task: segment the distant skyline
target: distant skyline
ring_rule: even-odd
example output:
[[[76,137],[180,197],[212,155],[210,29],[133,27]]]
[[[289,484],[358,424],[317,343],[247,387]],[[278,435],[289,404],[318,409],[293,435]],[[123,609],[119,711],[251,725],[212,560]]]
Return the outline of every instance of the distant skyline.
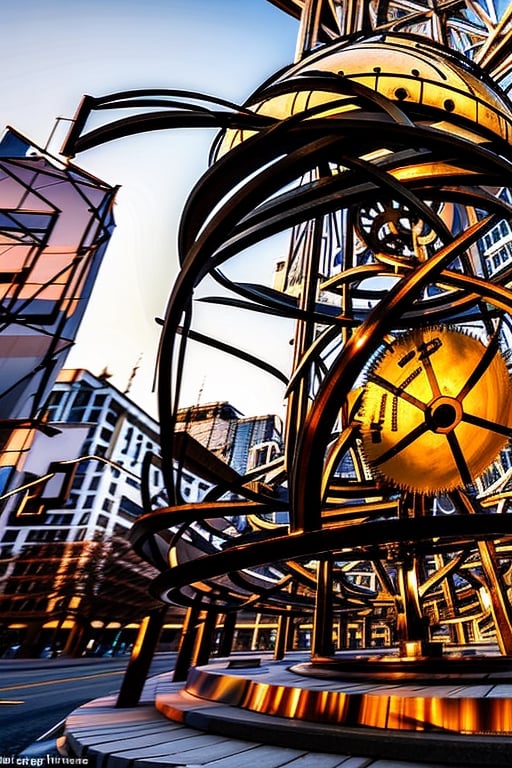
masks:
[[[48,149],[55,154],[83,94],[98,96],[126,89],[150,87],[190,89],[242,103],[267,77],[293,61],[298,23],[265,0],[107,0],[47,0],[20,0],[2,10],[4,79],[0,85],[1,127],[11,126],[39,146],[45,147],[58,118],[63,118]],[[139,366],[128,395],[153,415],[157,415],[151,390],[160,329],[154,319],[163,316],[177,268],[176,237],[181,212],[188,194],[207,166],[208,150],[216,132],[180,129],[131,137],[82,153],[73,160],[78,166],[113,185],[121,185],[115,212],[117,225],[74,349],[69,356],[65,367],[83,367],[98,375],[106,366],[112,374],[111,382],[123,392],[127,387],[133,367]],[[237,379],[213,370],[190,384],[189,405],[198,400],[227,399],[248,415],[277,410],[276,395],[272,388],[258,390],[258,401]]]

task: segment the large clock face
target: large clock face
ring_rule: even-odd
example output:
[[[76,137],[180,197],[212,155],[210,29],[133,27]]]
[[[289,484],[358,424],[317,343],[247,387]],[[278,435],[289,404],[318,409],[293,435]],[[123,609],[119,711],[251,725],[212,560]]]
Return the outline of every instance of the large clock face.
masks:
[[[370,369],[364,391],[362,409],[362,435],[365,456],[377,474],[395,486],[423,493],[449,490],[469,484],[489,466],[506,444],[512,431],[512,385],[505,362],[494,341],[488,347],[472,336],[444,326],[415,330],[396,339],[383,350]]]

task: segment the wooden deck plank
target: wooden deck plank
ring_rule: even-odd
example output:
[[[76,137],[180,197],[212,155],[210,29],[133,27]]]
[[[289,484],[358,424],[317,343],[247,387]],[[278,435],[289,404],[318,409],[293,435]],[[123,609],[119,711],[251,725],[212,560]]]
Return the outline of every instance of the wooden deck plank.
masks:
[[[487,697],[491,691],[493,687],[492,685],[475,685],[469,686],[461,686],[458,690],[454,690],[451,694],[451,698],[457,698],[466,697],[470,698],[474,697],[477,698]],[[430,694],[431,697],[433,688],[429,688]]]
[[[256,745],[253,748],[240,753],[217,760],[209,766],[208,762],[201,763],[207,768],[281,768],[284,766],[288,766],[291,760],[306,754],[297,750],[273,747],[265,745]],[[150,766],[144,766],[137,762],[137,768],[150,768]],[[311,768],[314,768],[314,762],[310,762]]]
[[[382,759],[378,759],[370,764],[368,768],[421,768],[417,763],[406,761],[401,761]],[[423,764],[423,768],[453,768],[455,767],[436,763],[427,763]],[[339,768],[345,768],[344,763]]]
[[[169,724],[169,728],[152,731],[138,731],[138,729],[129,733],[125,730],[103,732],[99,733],[93,733],[81,738],[82,743],[89,748],[93,748],[100,745],[106,749],[115,749],[129,745],[135,745],[139,744],[142,748],[147,745],[159,744],[180,737],[181,732],[187,730],[184,726]]]
[[[193,766],[202,765],[208,765],[212,762],[233,756],[238,758],[246,752],[255,748],[254,742],[247,742],[237,741],[233,739],[227,739],[224,741],[208,747],[195,748],[178,752],[177,755],[184,764]]]
[[[344,762],[349,756],[345,756],[325,753],[318,753],[307,753],[294,760],[287,764],[288,768],[343,768]]]
[[[98,742],[94,745],[90,745],[90,752],[97,752],[96,747],[100,745],[103,752],[128,755],[135,752],[144,755],[148,753],[155,754],[170,754],[183,751],[191,745],[207,746],[221,740],[225,740],[226,737],[205,734],[184,727],[176,729],[172,734],[164,733],[154,736],[141,737],[136,736],[132,738],[125,736],[108,741]]]
[[[512,698],[512,684],[503,684],[501,685],[493,685],[491,689],[487,695],[487,697],[498,698]]]
[[[68,726],[75,728],[80,728],[83,724],[94,725],[101,725],[107,722],[114,724],[121,724],[129,725],[132,723],[136,723],[155,719],[155,709],[153,705],[146,707],[139,707],[135,709],[116,709],[112,707],[102,712],[86,712],[79,710],[75,710],[67,719]]]
[[[371,768],[374,768],[373,763],[371,758],[354,756],[348,758],[343,762],[341,764],[340,768],[366,768],[367,766],[371,766]],[[400,768],[395,761],[394,768]]]
[[[160,733],[164,731],[171,732],[178,728],[183,727],[181,724],[175,723],[164,718],[162,722],[146,723],[138,725],[130,730],[130,735],[140,734],[141,736]],[[85,740],[105,738],[107,734],[115,736],[119,734],[126,735],[126,726],[114,726],[105,725],[103,726],[97,726],[93,728],[76,731],[73,732],[79,735],[81,739]]]
[[[190,749],[204,749],[205,753],[214,745],[221,742],[227,741],[226,737],[206,734],[188,729],[183,729],[184,733],[177,738],[156,744],[143,746],[131,746],[131,748],[125,748],[125,744],[120,743],[109,745],[105,745],[107,751],[113,759],[113,757],[124,760],[124,766],[128,761],[135,760],[140,760],[162,756],[180,755],[184,752]]]

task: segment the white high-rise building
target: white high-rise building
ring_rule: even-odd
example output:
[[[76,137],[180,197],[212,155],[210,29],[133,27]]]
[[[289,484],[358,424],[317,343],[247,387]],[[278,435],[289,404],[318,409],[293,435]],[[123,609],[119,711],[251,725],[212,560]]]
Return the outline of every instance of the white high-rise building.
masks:
[[[48,402],[47,419],[51,434],[38,433],[27,456],[18,468],[12,487],[23,489],[7,498],[0,520],[0,540],[16,554],[26,543],[90,540],[126,533],[134,519],[141,514],[141,485],[142,463],[147,451],[158,455],[158,423],[132,401],[109,383],[106,376],[97,377],[85,370],[64,370],[59,375]],[[148,479],[153,495],[158,494],[162,486],[160,470],[154,465],[150,470]]]

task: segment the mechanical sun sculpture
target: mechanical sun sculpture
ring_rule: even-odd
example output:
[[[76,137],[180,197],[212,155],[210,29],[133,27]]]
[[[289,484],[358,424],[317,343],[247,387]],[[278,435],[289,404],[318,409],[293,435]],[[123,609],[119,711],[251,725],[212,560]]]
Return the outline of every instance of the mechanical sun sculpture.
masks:
[[[159,362],[159,387],[163,460],[170,506],[155,510],[146,498],[147,513],[133,526],[132,539],[137,550],[161,571],[152,588],[162,600],[186,606],[197,617],[229,616],[248,609],[278,616],[282,626],[313,620],[312,658],[332,655],[333,627],[345,639],[347,625],[364,626],[369,647],[377,627],[386,628],[388,644],[399,644],[401,654],[424,657],[435,652],[439,638],[453,642],[496,641],[503,655],[512,654],[512,615],[508,595],[512,571],[511,473],[512,399],[509,352],[512,340],[512,64],[512,5],[498,2],[275,0],[274,4],[301,20],[297,60],[265,83],[241,106],[191,93],[172,91],[130,92],[97,99],[85,97],[63,152],[70,154],[129,133],[173,126],[219,127],[209,167],[188,198],[179,233],[180,268],[164,319]],[[177,429],[180,390],[191,348],[200,344],[237,359],[280,382],[286,404],[286,450],[242,476]],[[244,349],[230,339],[231,319],[222,339],[212,339],[195,319],[206,310],[254,322]],[[281,369],[267,361],[258,327],[263,312],[293,336],[293,356],[283,347]],[[285,232],[290,242],[275,279],[262,283],[258,257]],[[201,502],[187,503],[180,491],[180,474],[194,465],[211,487]],[[138,114],[85,132],[89,112],[123,107]],[[181,652],[183,665],[193,659],[193,642]],[[248,280],[240,280],[236,265],[245,265]]]

